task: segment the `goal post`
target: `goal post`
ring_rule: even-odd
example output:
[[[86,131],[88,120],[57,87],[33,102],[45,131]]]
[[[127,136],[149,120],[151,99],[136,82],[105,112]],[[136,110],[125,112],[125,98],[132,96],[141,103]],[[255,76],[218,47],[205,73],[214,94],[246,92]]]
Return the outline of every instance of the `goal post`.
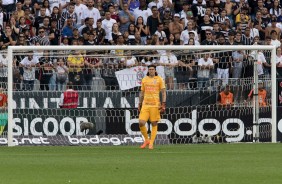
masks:
[[[269,50],[271,53],[271,142],[277,142],[277,106],[276,69],[276,50],[275,46],[261,45],[252,45],[248,46],[244,45],[227,45],[221,46],[217,45],[207,46],[202,45],[196,46],[173,46],[165,45],[143,46],[133,46],[128,46],[9,46],[7,55],[8,61],[8,91],[7,89],[8,97],[8,130],[7,132],[8,146],[14,146],[13,137],[13,118],[13,88],[13,62],[14,54],[19,51],[23,52],[32,51],[47,51],[45,50],[54,51],[63,51],[67,50],[86,51],[104,51],[119,50],[142,51],[153,51],[162,50],[179,51],[183,52],[187,51],[210,51],[211,53],[214,51],[226,51],[247,50],[252,51],[265,50]],[[173,110],[170,111],[173,112]]]

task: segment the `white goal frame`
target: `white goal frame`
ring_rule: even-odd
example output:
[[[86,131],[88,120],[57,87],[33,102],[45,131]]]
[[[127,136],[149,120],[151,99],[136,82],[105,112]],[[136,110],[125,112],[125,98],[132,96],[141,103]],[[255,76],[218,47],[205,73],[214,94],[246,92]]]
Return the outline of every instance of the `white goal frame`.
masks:
[[[13,106],[10,104],[13,104],[13,68],[12,70],[13,64],[13,55],[14,51],[33,50],[58,50],[56,51],[63,50],[94,50],[98,51],[111,50],[168,50],[254,50],[252,51],[261,50],[271,50],[271,81],[272,85],[271,98],[271,104],[272,118],[271,122],[272,126],[272,143],[277,143],[277,110],[276,81],[276,47],[267,45],[224,45],[211,45],[207,46],[205,45],[193,46],[181,45],[174,46],[166,45],[162,46],[158,45],[151,46],[128,46],[123,46],[8,46],[8,56],[7,54],[8,61],[8,120],[8,146],[15,146],[13,142]]]

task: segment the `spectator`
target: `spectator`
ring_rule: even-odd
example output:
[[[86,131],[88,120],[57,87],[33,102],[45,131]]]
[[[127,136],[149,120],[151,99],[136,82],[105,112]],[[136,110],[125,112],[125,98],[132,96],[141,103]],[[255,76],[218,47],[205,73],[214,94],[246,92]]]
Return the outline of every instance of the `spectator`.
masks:
[[[85,63],[84,74],[85,90],[91,90],[92,83],[93,81],[93,77],[98,77],[96,76],[98,72],[98,68],[103,66],[103,65],[100,59],[95,56],[96,53],[92,51],[90,51],[85,58]]]
[[[61,107],[59,108],[72,109],[77,108],[78,106],[79,100],[79,96],[78,92],[74,89],[72,82],[69,82],[67,83],[67,87],[66,91],[61,94],[59,106]]]
[[[179,61],[178,61],[176,56],[172,52],[167,50],[168,51],[163,52],[163,54],[161,54],[160,59],[158,64],[162,66],[164,66],[165,78],[166,83],[167,85],[167,89],[169,90],[173,90],[174,88],[174,79],[175,75],[174,72],[174,68],[178,65]],[[161,43],[164,40],[160,38]]]
[[[155,33],[156,36],[157,34],[158,38],[163,38],[166,44],[168,40],[167,39],[165,32],[163,30],[163,23],[159,23],[158,26],[157,31]]]
[[[99,13],[100,13],[101,19],[104,19],[105,13],[105,11],[103,7],[103,2],[102,1],[104,0],[97,0],[95,6],[94,7],[98,9]]]
[[[20,67],[23,67],[23,90],[32,91],[34,87],[35,73],[35,69],[39,62],[37,58],[33,56],[33,52],[28,52],[28,56],[25,57],[20,63]]]
[[[218,104],[223,107],[229,107],[234,105],[234,99],[233,94],[234,93],[230,92],[230,86],[228,85],[226,85],[224,91],[221,91],[218,96]]]
[[[68,74],[68,68],[65,64],[64,60],[61,58],[59,58],[55,66],[56,77],[56,81],[58,89],[58,91],[63,91],[65,90],[66,82],[67,84]]]
[[[71,3],[71,4],[68,5],[68,7],[67,11],[64,11],[61,16],[61,21],[62,27],[66,26],[67,19],[72,19],[72,23],[73,25],[71,26],[76,27],[77,27],[77,24],[78,16],[75,12],[75,5]]]
[[[214,41],[216,40],[213,40],[213,32],[211,30],[207,29],[205,32],[205,35],[206,39],[201,42],[201,45],[216,45],[218,44]]]
[[[265,35],[267,36],[271,36],[271,32],[275,31],[277,35],[275,36],[279,36],[276,38],[280,41],[281,30],[276,26],[277,22],[277,20],[275,16],[274,15],[271,19],[271,26],[268,26],[265,31]]]
[[[198,71],[197,75],[198,85],[199,88],[207,87],[206,84],[206,83],[209,79],[211,75],[211,70],[213,70],[214,66],[212,59],[210,56],[210,53],[205,53],[203,57],[198,60]]]
[[[35,45],[35,43],[39,43],[41,45],[50,45],[50,41],[48,36],[48,32],[47,34],[44,27],[40,27],[38,31],[39,35],[32,38],[32,41]]]
[[[42,7],[40,9],[40,15],[36,17],[35,18],[33,25],[33,32],[37,35],[39,31],[39,28],[42,27],[43,21],[46,15],[46,8]]]
[[[54,65],[50,56],[49,51],[44,51],[43,54],[43,58],[42,56],[39,60],[40,70],[40,75],[39,79],[40,83],[40,90],[44,90],[49,91],[49,85],[51,76],[52,78],[53,73],[53,69]]]
[[[106,34],[104,38],[104,43],[107,44],[109,43],[109,39],[111,38],[112,28],[115,23],[117,23],[117,21],[116,20],[111,18],[111,15],[109,11],[106,11],[105,15],[105,19],[102,22],[102,27],[105,31]]]
[[[75,7],[74,12],[76,13],[77,17],[77,21],[76,28],[78,28],[82,26],[83,25],[82,20],[82,16],[83,12],[87,9],[87,6],[81,3],[81,0],[75,0]]]
[[[119,16],[118,12],[115,11],[115,9],[114,5],[110,4],[108,7],[108,11],[110,12],[110,18],[116,20],[116,22],[119,22]]]
[[[127,4],[129,8],[130,11],[133,11],[139,7],[140,7],[140,3],[139,0],[125,0],[123,4]]]
[[[273,29],[270,33],[271,39],[271,45],[277,46],[275,47],[277,48],[281,46],[280,38],[278,41],[278,35],[276,31],[274,30]]]
[[[148,27],[145,24],[144,26],[144,22],[143,17],[139,17],[138,16],[137,21],[135,28],[136,26],[136,32],[138,32],[140,34],[141,38],[141,43],[142,45],[146,45],[146,41],[148,33],[149,33]]]
[[[84,21],[87,17],[92,18],[93,18],[93,28],[96,28],[97,26],[97,20],[101,19],[101,16],[99,10],[96,8],[94,8],[94,0],[88,0],[87,9],[85,9],[82,15],[82,24],[84,24]]]
[[[263,82],[260,79],[258,82],[258,95],[257,93],[258,97],[259,107],[265,107],[267,106],[267,102],[266,100],[267,96],[267,92],[264,88]],[[248,95],[248,101],[251,101],[252,97],[253,99],[254,93],[254,89],[252,89]]]
[[[105,30],[102,28],[102,22],[103,21],[99,20],[97,22],[97,28],[93,29],[95,30],[97,34],[98,40],[99,45],[104,45],[104,41],[106,34]]]
[[[0,41],[0,45],[1,49],[5,49],[9,46],[16,45],[16,35],[12,33],[12,30],[10,25],[6,25],[5,29],[5,33],[3,34],[1,34]]]
[[[175,14],[173,20],[174,21],[169,24],[169,32],[175,36],[175,40],[179,40],[180,42],[180,35],[183,30],[184,30],[183,26],[180,22],[180,16],[179,14]]]
[[[8,59],[6,53],[4,54],[0,53],[0,84],[2,87],[6,87],[8,86],[3,86],[3,84],[7,83],[8,69]]]
[[[169,25],[172,21],[172,17],[170,8],[166,8],[164,11],[163,15],[161,16],[162,22],[164,25],[164,29],[163,29],[166,35],[166,37],[169,37],[170,33],[169,29]]]
[[[142,16],[144,21],[144,25],[147,25],[147,21],[148,17],[152,15],[152,13],[151,9],[147,7],[146,0],[139,0],[140,5],[139,8],[136,8],[133,13],[135,18],[136,19],[141,16]],[[154,32],[154,30],[151,31]]]
[[[127,3],[126,3],[122,5],[122,9],[119,13],[120,27],[120,31],[122,34],[126,31],[127,31],[129,24],[134,22],[135,18],[132,11],[129,10],[128,5]],[[138,21],[137,19],[137,23],[138,25]],[[142,23],[143,25],[143,22]]]
[[[67,62],[69,69],[69,81],[74,85],[74,89],[76,90],[80,90],[82,89],[81,87],[83,84],[83,76],[82,69],[84,66],[84,62],[85,62],[83,57],[79,51],[74,51],[68,56],[67,61]]]
[[[159,12],[156,6],[153,6],[152,9],[152,15],[149,16],[147,20],[147,24],[149,32],[150,35],[156,34],[155,33],[157,29],[157,27],[161,21]]]
[[[61,41],[60,36],[61,36],[60,32],[57,28],[57,21],[58,23],[57,19],[52,19],[51,22],[50,32],[49,37],[50,41],[50,45],[60,45],[60,39]]]
[[[203,23],[199,25],[199,29],[201,41],[207,40],[206,39],[206,30],[213,30],[213,27],[211,21],[210,23],[210,19],[208,15],[205,15],[204,17],[204,21]]]
[[[246,58],[246,54],[241,50],[237,50],[239,51],[234,51],[232,54],[233,63],[232,72],[232,78],[241,78],[243,66],[244,60]]]

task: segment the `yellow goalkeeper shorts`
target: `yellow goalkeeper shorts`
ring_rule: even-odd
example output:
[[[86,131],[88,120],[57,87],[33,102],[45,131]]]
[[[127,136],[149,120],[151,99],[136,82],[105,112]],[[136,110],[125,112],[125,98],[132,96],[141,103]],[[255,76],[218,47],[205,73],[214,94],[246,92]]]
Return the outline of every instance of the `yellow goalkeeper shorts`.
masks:
[[[142,120],[148,122],[146,121],[150,120],[150,122],[156,122],[160,121],[161,117],[160,119],[160,111],[158,107],[149,107],[143,106],[139,115],[139,120]]]

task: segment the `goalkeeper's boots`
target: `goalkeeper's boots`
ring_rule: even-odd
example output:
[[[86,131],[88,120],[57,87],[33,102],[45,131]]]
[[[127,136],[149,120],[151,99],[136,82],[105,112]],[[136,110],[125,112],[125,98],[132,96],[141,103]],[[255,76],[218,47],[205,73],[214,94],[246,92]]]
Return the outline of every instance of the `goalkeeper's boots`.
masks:
[[[146,148],[146,146],[150,144],[150,141],[149,140],[145,140],[144,143],[139,147],[142,149]]]
[[[149,149],[151,150],[155,149],[153,147],[153,144],[149,144]]]

